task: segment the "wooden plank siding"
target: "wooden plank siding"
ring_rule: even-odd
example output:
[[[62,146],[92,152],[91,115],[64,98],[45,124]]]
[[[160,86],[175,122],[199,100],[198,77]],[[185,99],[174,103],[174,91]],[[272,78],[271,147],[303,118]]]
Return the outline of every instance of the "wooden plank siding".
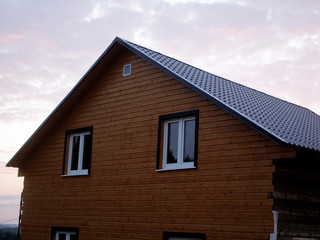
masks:
[[[320,170],[319,158],[309,158],[306,153],[302,158],[290,159],[278,159],[274,161],[275,165],[274,182],[274,194],[273,192],[274,205],[273,209],[278,212],[278,240],[289,240],[293,238],[299,238],[320,239],[320,189],[319,168]]]
[[[19,170],[19,174],[25,176],[23,197],[22,240],[49,239],[52,226],[71,227],[79,227],[79,240],[94,239],[137,239],[141,240],[162,239],[163,231],[205,233],[208,240],[245,239],[269,239],[269,234],[273,232],[272,199],[268,199],[268,193],[273,192],[272,177],[274,170],[272,159],[287,158],[293,157],[292,148],[277,145],[251,128],[131,52],[125,50],[107,67],[105,72],[61,121]],[[188,111],[199,110],[198,169],[156,172],[156,164],[159,115]],[[93,126],[92,160],[90,176],[61,177],[65,135],[66,130],[79,128]],[[132,75],[122,77],[122,65],[132,63]]]

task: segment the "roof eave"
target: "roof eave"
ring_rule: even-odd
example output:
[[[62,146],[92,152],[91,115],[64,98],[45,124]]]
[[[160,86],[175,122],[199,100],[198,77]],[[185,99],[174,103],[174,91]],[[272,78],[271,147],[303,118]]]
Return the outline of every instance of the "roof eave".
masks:
[[[76,101],[92,84],[98,75],[105,71],[105,64],[108,64],[118,52],[119,48],[114,46],[119,42],[119,38],[117,36],[113,41],[78,82],[51,113],[36,130],[29,138],[25,143],[18,151],[10,160],[6,165],[8,167],[15,167],[20,168],[23,164],[25,159],[29,157],[32,152],[42,141],[47,135],[47,134],[56,124],[72,106]]]
[[[21,167],[24,162],[47,135],[47,134],[72,106],[81,95],[84,94],[94,81],[105,69],[105,68],[120,50],[124,47],[135,53],[183,84],[218,106],[220,107],[230,114],[248,125],[271,140],[280,145],[285,144],[292,145],[281,138],[273,134],[258,123],[253,121],[229,106],[214,97],[181,77],[168,69],[137,49],[127,42],[117,36],[110,45],[95,62],[89,70],[84,75],[75,86],[45,120],[27,141],[11,159],[6,166],[9,167]]]
[[[264,128],[258,124],[252,121],[234,109],[225,104],[204,91],[195,86],[178,75],[168,69],[140,51],[139,51],[134,47],[129,44],[125,41],[120,38],[118,38],[119,43],[120,43],[127,48],[146,60],[172,77],[199,94],[210,101],[218,106],[223,109],[230,114],[248,125],[274,142],[280,145],[285,144],[289,144],[283,139],[279,138],[279,137],[274,135]]]

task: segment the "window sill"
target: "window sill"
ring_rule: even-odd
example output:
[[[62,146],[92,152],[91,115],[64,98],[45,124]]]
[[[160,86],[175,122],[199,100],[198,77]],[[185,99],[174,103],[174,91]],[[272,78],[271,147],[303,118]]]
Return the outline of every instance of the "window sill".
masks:
[[[61,177],[70,177],[85,176],[89,176],[89,173],[80,173],[78,174],[71,174],[67,175],[69,174],[65,175],[61,175]]]
[[[158,172],[170,171],[181,170],[196,169],[196,168],[197,167],[187,167],[183,168],[179,168],[167,169],[158,169],[154,171]]]

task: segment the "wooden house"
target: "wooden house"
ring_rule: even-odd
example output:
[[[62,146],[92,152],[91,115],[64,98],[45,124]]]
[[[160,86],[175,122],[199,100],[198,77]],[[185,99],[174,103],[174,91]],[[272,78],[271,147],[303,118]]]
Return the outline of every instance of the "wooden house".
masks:
[[[113,42],[71,91],[9,162],[6,166],[19,168],[19,175],[24,177],[21,235],[21,240],[75,240],[127,239],[146,240],[175,240],[280,239],[320,239],[320,181],[319,177],[320,117],[308,109],[290,103],[209,73],[162,54],[116,37]]]

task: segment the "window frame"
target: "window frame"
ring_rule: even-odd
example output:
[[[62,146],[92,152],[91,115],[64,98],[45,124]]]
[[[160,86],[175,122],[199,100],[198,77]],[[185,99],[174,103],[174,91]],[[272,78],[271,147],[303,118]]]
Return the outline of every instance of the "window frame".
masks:
[[[187,121],[194,120],[195,122],[195,116],[192,116],[188,117],[184,117],[166,120],[164,121],[163,142],[163,159],[162,157],[163,165],[163,169],[168,169],[166,170],[174,169],[189,168],[193,168],[194,166],[194,161],[192,162],[184,162],[184,148],[185,150],[184,138],[186,130],[185,129],[185,122]],[[177,157],[177,163],[167,163],[169,139],[169,124],[171,124],[172,123],[178,123],[178,128]]]
[[[157,156],[156,171],[161,171],[176,170],[197,168],[198,143],[198,136],[199,114],[199,110],[193,110],[191,111],[183,112],[171,114],[163,115],[159,116],[158,137]],[[185,135],[184,126],[184,122],[191,119],[195,121],[194,158],[194,162],[183,162],[184,140],[184,133]],[[174,122],[179,122],[178,147],[177,164],[167,164],[167,157],[168,135],[168,125]]]
[[[87,127],[83,128],[75,129],[71,130],[67,130],[65,136],[64,156],[63,163],[62,176],[83,176],[90,175],[91,162],[92,154],[93,129],[93,128],[94,127]],[[78,166],[76,170],[71,170],[72,162],[72,157],[73,151],[71,147],[75,136],[79,136],[80,137],[78,159]],[[90,158],[88,164],[88,169],[82,169],[84,150],[84,137],[87,135],[91,135],[89,148]]]
[[[77,238],[77,236],[76,232],[61,231],[56,231],[55,238],[55,240],[59,240],[58,235],[61,234],[65,234],[66,236],[66,240],[70,240],[70,235],[76,235]]]
[[[58,234],[60,233],[64,233],[68,235],[69,237],[69,239],[67,236],[66,240],[70,240],[70,233],[71,234],[75,234],[77,240],[79,237],[79,228],[71,227],[59,227],[53,226],[51,230],[51,240],[58,240]]]
[[[178,238],[191,239],[189,238],[197,239],[206,240],[206,234],[200,233],[195,233],[177,232],[163,232],[163,240],[170,240],[170,238]]]

